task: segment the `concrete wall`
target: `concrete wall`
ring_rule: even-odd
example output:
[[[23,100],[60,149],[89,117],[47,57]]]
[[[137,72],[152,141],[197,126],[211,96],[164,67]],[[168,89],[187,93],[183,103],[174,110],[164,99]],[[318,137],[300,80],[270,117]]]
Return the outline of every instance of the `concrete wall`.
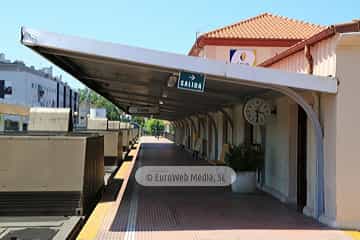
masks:
[[[48,131],[67,132],[71,129],[71,114],[70,109],[66,108],[57,109],[53,108],[31,108],[29,118],[30,117],[28,131]]]
[[[0,164],[0,181],[1,183],[0,192],[35,191],[83,191],[83,187],[85,174],[86,145],[89,138],[85,137],[49,136],[0,136],[0,150],[3,160]],[[103,145],[96,144],[96,149],[103,149]],[[93,171],[99,171],[103,173],[102,169],[96,169]],[[94,137],[95,140],[100,137]],[[100,178],[94,178],[95,181]],[[103,143],[101,138],[101,144]]]

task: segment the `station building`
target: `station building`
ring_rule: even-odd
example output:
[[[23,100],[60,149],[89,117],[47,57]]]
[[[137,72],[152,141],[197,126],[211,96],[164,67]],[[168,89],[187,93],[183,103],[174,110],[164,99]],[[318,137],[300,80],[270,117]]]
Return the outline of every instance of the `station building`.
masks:
[[[303,93],[304,97],[319,116],[324,136],[324,173],[325,213],[320,220],[330,225],[344,227],[360,227],[360,209],[358,205],[360,192],[350,186],[359,181],[355,169],[359,169],[358,144],[357,136],[360,132],[353,117],[359,116],[359,111],[351,111],[355,106],[356,89],[359,85],[356,70],[360,57],[359,38],[360,22],[358,21],[326,27],[266,13],[204,34],[196,40],[188,55],[234,63],[238,63],[312,75],[336,77],[341,89],[336,97],[317,93]],[[297,204],[304,214],[315,217],[314,209],[316,198],[315,188],[316,170],[315,135],[309,120],[303,120],[301,107],[286,96],[262,96],[270,100],[275,111],[264,127],[250,125],[243,117],[243,103],[236,104],[221,111],[210,113],[215,120],[218,133],[218,155],[224,143],[238,144],[248,142],[265,145],[265,175],[262,189],[286,203]],[[214,156],[215,141],[211,143],[206,141],[202,144],[203,154],[213,160],[221,156]],[[207,140],[209,134],[213,135],[209,127],[200,133],[200,138]],[[184,135],[189,136],[189,146],[193,147],[196,136],[189,131]],[[232,119],[233,129],[227,123],[226,114]],[[356,32],[353,37],[348,33]],[[197,118],[192,119],[197,125]]]
[[[360,20],[331,26],[321,26],[270,14],[263,14],[258,16],[199,36],[187,56],[68,36],[25,28],[22,29],[22,43],[56,64],[127,112],[132,105],[159,111],[139,114],[145,116],[151,115],[171,122],[175,130],[175,142],[184,146],[189,150],[199,150],[202,157],[209,160],[219,160],[223,155],[225,144],[238,145],[244,143],[259,145],[265,149],[265,162],[257,186],[281,201],[296,206],[299,211],[328,225],[336,227],[360,229],[360,192],[356,185],[360,180],[359,141],[360,129],[356,126],[360,119],[360,113],[355,104],[360,101],[358,90],[360,86],[357,73],[360,60]],[[254,99],[260,99],[270,105],[267,118],[249,116],[244,106]],[[203,91],[185,90],[178,85],[184,72],[194,79],[201,75],[205,83]]]
[[[61,76],[53,76],[52,68],[35,69],[33,66],[29,67],[20,61],[16,61],[12,62],[6,59],[4,54],[1,54],[0,61],[0,103],[18,105],[25,107],[71,108],[73,112],[78,112],[79,102],[78,92],[70,87],[69,85],[61,80]],[[5,115],[1,116],[0,126],[0,130],[26,130],[28,123],[28,118],[14,115]]]

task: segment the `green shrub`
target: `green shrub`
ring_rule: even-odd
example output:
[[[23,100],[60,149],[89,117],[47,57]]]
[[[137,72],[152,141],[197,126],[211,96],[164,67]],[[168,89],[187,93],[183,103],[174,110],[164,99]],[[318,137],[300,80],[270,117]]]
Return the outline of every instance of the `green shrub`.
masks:
[[[225,161],[229,167],[231,167],[235,172],[248,171],[255,171],[262,166],[264,157],[264,153],[262,149],[259,147],[255,145],[250,145],[242,144],[242,145],[230,147],[229,152],[230,153],[226,154]]]

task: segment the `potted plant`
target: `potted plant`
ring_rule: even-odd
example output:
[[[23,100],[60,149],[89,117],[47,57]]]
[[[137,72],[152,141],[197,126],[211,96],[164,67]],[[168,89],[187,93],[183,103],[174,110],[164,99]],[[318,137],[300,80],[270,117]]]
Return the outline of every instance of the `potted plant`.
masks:
[[[225,160],[228,166],[232,168],[236,173],[236,178],[231,187],[233,192],[250,193],[256,191],[256,172],[261,166],[263,162],[264,153],[259,146],[253,145],[242,144],[242,145],[232,147],[229,149],[229,153],[227,153]]]

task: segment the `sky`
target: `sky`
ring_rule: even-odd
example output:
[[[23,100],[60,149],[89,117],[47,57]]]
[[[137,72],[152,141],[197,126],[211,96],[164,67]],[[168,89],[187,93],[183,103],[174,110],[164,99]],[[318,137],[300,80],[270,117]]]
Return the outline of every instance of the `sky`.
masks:
[[[203,33],[266,12],[323,25],[328,25],[346,22],[360,18],[360,0],[304,0],[300,1],[278,0],[220,0],[180,0],[176,1],[154,0],[62,0],[52,1],[36,0],[28,1],[20,0],[18,1],[2,1],[0,5],[0,52],[5,53],[7,59],[24,61],[26,65],[32,65],[38,68],[48,67],[52,64],[20,43],[20,27],[24,26],[47,31],[90,38],[141,47],[178,53],[187,54],[195,40],[197,33]],[[81,83],[64,72],[54,66],[54,73],[63,75],[63,80],[69,83],[74,89],[83,87]]]

